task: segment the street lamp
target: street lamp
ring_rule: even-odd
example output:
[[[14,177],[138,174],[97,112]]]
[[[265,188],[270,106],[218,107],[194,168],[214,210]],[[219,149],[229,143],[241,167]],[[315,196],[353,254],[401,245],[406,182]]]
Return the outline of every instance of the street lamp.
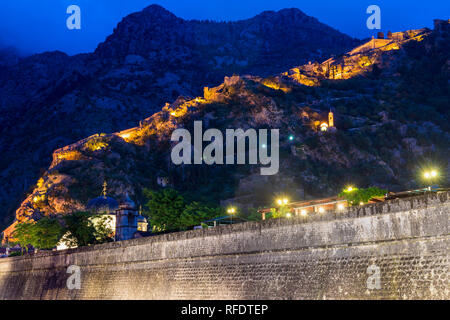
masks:
[[[228,207],[227,213],[231,215],[231,225],[233,222],[233,216],[236,212],[237,211],[235,207],[230,207],[229,209]]]
[[[276,203],[280,206],[287,205],[289,203],[289,199],[285,198],[280,198],[276,200]]]
[[[425,180],[429,181],[430,185],[428,186],[428,190],[432,191],[431,190],[431,185],[433,181],[434,178],[435,180],[438,176],[438,174],[437,170],[434,169],[424,172],[423,177],[424,175]]]

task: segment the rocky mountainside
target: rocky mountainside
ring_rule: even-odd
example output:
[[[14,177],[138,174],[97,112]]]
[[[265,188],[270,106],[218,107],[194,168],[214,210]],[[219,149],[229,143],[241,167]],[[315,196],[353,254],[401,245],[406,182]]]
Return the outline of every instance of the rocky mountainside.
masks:
[[[140,126],[112,134],[97,134],[53,152],[53,163],[44,173],[16,213],[18,221],[49,215],[83,210],[88,200],[98,195],[104,180],[108,182],[110,195],[120,200],[128,192],[138,203],[142,203],[142,189],[169,185],[185,193],[186,197],[217,204],[226,201],[243,206],[260,206],[270,204],[277,195],[284,194],[294,199],[335,194],[349,183],[360,187],[377,186],[394,191],[423,186],[421,171],[431,165],[440,169],[441,185],[449,185],[448,175],[450,142],[449,107],[450,60],[449,56],[450,30],[448,21],[441,21],[433,31],[425,29],[396,34],[395,38],[384,40],[373,40],[346,53],[321,63],[305,64],[273,77],[243,76],[226,77],[220,86],[205,89],[203,95],[193,99],[181,97],[171,104],[166,104],[161,111],[140,122]],[[185,128],[192,132],[195,120],[202,120],[204,129],[217,128],[223,131],[228,128],[280,128],[280,170],[278,175],[260,176],[259,166],[251,165],[174,165],[170,159],[171,146],[170,137],[175,128]],[[319,126],[326,121],[330,108],[335,116],[335,127],[321,132]]]
[[[206,85],[217,86],[227,74],[250,74],[261,76],[279,73],[293,66],[345,51],[359,42],[325,25],[296,9],[289,9],[276,12],[265,12],[251,19],[236,22],[186,21],[175,16],[159,6],[153,5],[141,11],[125,17],[106,41],[98,46],[94,53],[69,56],[61,52],[50,52],[19,59],[8,51],[0,51],[0,154],[0,225],[11,219],[13,212],[24,198],[27,192],[31,192],[34,181],[43,173],[50,163],[53,150],[98,132],[112,132],[136,125],[139,120],[159,111],[166,101],[173,101],[179,96],[198,96]]]

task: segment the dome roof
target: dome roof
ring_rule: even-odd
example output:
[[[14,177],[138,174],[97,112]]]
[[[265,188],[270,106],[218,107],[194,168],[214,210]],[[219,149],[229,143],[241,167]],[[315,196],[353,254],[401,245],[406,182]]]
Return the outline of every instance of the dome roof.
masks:
[[[135,209],[136,207],[136,205],[134,201],[130,198],[128,193],[126,193],[126,197],[124,201],[120,204],[120,208],[129,209]]]
[[[147,223],[147,220],[144,216],[140,215],[137,217],[137,222],[140,223]]]
[[[119,207],[119,206],[118,202],[114,199],[110,197],[104,195],[90,200],[87,206],[88,210],[98,214],[104,213],[105,214],[110,214],[115,212]]]

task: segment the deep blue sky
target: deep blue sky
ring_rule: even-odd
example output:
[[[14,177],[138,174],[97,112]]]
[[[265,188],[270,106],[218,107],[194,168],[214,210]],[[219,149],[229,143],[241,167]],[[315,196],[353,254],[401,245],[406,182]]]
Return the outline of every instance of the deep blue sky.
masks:
[[[265,10],[276,10],[295,7],[329,25],[354,37],[360,38],[369,37],[377,32],[366,29],[366,20],[368,16],[365,12],[367,7],[372,4],[380,5],[382,13],[382,29],[396,31],[424,27],[432,27],[433,18],[449,19],[450,1],[444,0],[308,0],[182,0],[1,0],[0,9],[0,46],[14,46],[26,53],[32,53],[53,50],[59,50],[72,54],[91,51],[110,34],[118,22],[129,13],[138,11],[151,4],[156,3],[161,5],[178,16],[187,19],[236,20],[249,18]],[[72,4],[80,5],[82,12],[82,30],[70,31],[66,28],[66,7]]]

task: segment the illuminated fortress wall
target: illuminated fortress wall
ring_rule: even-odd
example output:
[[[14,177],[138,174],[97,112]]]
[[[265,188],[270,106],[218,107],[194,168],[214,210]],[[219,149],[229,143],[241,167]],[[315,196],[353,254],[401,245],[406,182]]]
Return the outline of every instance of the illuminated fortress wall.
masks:
[[[273,220],[171,234],[114,243],[64,252],[43,253],[35,256],[0,259],[0,298],[5,299],[235,299],[408,299],[450,299],[449,270],[449,255],[450,241],[449,232],[450,192],[437,194],[355,208],[343,213],[329,213],[321,216],[288,220]],[[67,269],[71,265],[81,266],[81,290],[67,290],[66,283],[68,278]],[[380,289],[368,289],[368,266],[376,265],[380,272]]]

